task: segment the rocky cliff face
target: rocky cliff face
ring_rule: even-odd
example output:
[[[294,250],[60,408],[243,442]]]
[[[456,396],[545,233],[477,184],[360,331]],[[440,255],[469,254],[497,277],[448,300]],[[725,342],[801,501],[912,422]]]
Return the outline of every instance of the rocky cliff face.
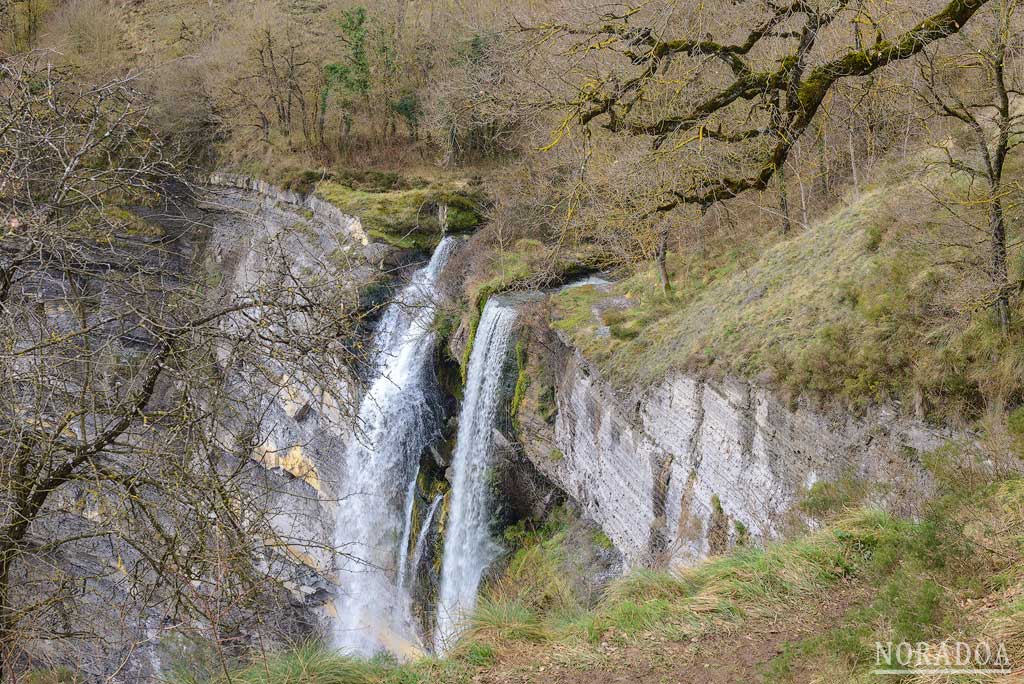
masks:
[[[798,507],[816,483],[838,481],[879,483],[873,496],[879,504],[909,514],[932,485],[918,455],[941,446],[952,435],[899,416],[892,408],[877,408],[860,417],[805,405],[790,406],[768,388],[740,379],[710,380],[684,373],[675,374],[652,387],[626,394],[616,391],[588,362],[547,327],[540,315],[527,331],[531,360],[526,369],[531,387],[518,412],[521,438],[529,459],[598,523],[631,565],[685,565],[749,540],[760,543],[779,537],[794,525],[815,525]]]
[[[271,364],[276,373],[235,371],[239,391],[258,401],[261,429],[252,457],[266,468],[265,480],[258,484],[267,490],[267,509],[280,539],[289,540],[275,568],[295,607],[306,616],[306,632],[320,630],[334,611],[332,601],[336,576],[333,529],[340,488],[340,468],[347,443],[354,438],[362,382],[357,369],[341,367],[328,388],[323,377],[311,378]],[[207,270],[218,275],[215,292],[241,292],[256,288],[279,269],[274,254],[287,253],[291,274],[327,274],[331,283],[350,288],[368,309],[387,301],[395,281],[400,280],[414,254],[369,240],[356,217],[345,215],[331,205],[312,196],[293,193],[245,176],[215,174],[203,206],[210,214],[211,232],[206,251]],[[336,368],[336,360],[323,359],[323,368]]]
[[[225,411],[225,434],[210,437],[244,458],[233,439],[242,434],[255,446],[237,470],[226,453],[224,463],[238,474],[277,534],[266,544],[253,540],[267,589],[257,627],[238,617],[231,643],[243,647],[256,628],[263,644],[298,640],[321,631],[331,612],[335,576],[332,527],[338,502],[340,454],[356,428],[353,417],[362,389],[360,368],[344,367],[343,359],[323,359],[323,368],[339,369],[336,375],[304,376],[276,358],[256,368],[249,368],[224,352],[220,361],[225,386],[210,396],[241,398],[234,426]],[[241,293],[254,292],[284,275],[300,279],[329,275],[331,284],[350,289],[366,328],[372,326],[374,305],[387,300],[394,283],[401,280],[410,261],[423,256],[367,240],[357,219],[341,214],[332,206],[239,177],[221,178],[199,199],[184,196],[167,208],[139,212],[153,223],[155,237],[129,235],[100,251],[96,268],[118,271],[133,265],[159,275],[154,297],[171,297],[178,282],[205,282],[213,308]],[[150,681],[170,668],[203,657],[202,644],[185,636],[190,630],[152,597],[126,591],[125,573],[133,567],[134,549],[102,535],[108,508],[87,489],[71,486],[51,498],[50,509],[33,530],[38,540],[69,537],[78,541],[64,544],[41,565],[23,568],[25,590],[37,592],[65,575],[75,599],[58,610],[64,631],[86,635],[82,639],[40,640],[26,656],[26,662],[64,668],[89,681]],[[90,320],[100,320],[125,303],[103,286],[109,278],[83,281]],[[154,344],[141,327],[136,334],[104,337],[113,354],[128,361]],[[78,326],[72,298],[51,296],[45,312],[58,330]],[[61,283],[45,279],[25,286],[46,295]],[[259,434],[246,434],[251,424]]]

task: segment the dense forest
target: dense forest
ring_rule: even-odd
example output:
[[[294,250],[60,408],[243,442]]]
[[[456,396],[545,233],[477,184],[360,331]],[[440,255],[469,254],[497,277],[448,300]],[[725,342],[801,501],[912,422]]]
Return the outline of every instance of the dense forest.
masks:
[[[1004,656],[990,674],[902,670],[903,681],[1012,681],[1024,668],[1024,210],[1024,8],[1018,0],[645,0],[640,2],[395,0],[5,0],[0,16],[0,682],[340,682],[583,681],[879,681],[877,643],[991,642]],[[413,606],[366,649],[329,634],[347,608],[330,597],[353,565],[391,573],[387,590]],[[362,530],[402,550],[399,558],[364,558],[330,529],[366,525],[364,513],[346,519],[357,458],[405,523]],[[482,557],[458,633],[441,628],[460,516],[485,530],[466,558]],[[488,494],[460,508],[460,458],[479,463]],[[603,491],[642,489],[647,518],[634,522],[631,499]],[[620,448],[642,464],[616,474],[604,459]],[[387,435],[402,454],[400,478],[383,457]],[[303,499],[315,524],[282,523]],[[417,407],[390,414],[391,388]],[[569,453],[592,434],[592,454]],[[692,411],[679,387],[697,387]],[[673,471],[695,453],[689,475]],[[719,414],[704,395],[723,396]]]

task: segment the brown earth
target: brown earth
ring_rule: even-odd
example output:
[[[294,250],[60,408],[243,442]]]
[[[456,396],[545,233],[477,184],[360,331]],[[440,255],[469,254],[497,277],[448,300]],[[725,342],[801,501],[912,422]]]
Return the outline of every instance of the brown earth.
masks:
[[[851,584],[837,586],[824,602],[782,606],[772,613],[748,617],[737,625],[725,625],[711,634],[686,641],[655,640],[626,646],[615,645],[613,636],[584,652],[549,644],[519,645],[504,652],[496,664],[473,677],[473,681],[482,684],[750,684],[764,681],[766,666],[790,644],[798,642],[835,626],[850,609],[862,603],[868,594],[863,588]],[[803,681],[799,671],[794,673],[794,681]]]

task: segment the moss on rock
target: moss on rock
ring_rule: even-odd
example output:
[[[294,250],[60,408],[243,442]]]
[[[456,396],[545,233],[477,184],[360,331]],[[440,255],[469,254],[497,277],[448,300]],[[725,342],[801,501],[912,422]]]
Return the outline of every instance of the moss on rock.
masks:
[[[429,250],[436,246],[445,232],[464,232],[476,228],[482,221],[482,193],[463,182],[438,183],[405,187],[395,183],[388,189],[386,184],[379,185],[327,179],[316,183],[316,195],[347,213],[359,217],[367,234],[400,248]],[[443,205],[447,207],[445,226],[441,224],[440,209]]]

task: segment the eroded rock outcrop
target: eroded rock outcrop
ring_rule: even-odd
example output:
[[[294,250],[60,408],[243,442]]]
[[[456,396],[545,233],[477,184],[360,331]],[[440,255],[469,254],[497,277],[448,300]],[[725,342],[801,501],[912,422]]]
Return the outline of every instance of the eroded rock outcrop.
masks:
[[[861,416],[804,405],[791,406],[769,388],[738,378],[714,380],[677,372],[654,386],[627,393],[613,388],[581,354],[571,348],[536,315],[529,330],[531,388],[517,415],[524,451],[537,468],[579,504],[584,513],[599,524],[632,565],[684,565],[749,540],[762,542],[780,537],[795,525],[815,525],[798,508],[816,482],[850,480],[874,483],[876,504],[910,515],[932,485],[918,455],[939,447],[954,435],[900,416],[891,408],[876,408]]]

